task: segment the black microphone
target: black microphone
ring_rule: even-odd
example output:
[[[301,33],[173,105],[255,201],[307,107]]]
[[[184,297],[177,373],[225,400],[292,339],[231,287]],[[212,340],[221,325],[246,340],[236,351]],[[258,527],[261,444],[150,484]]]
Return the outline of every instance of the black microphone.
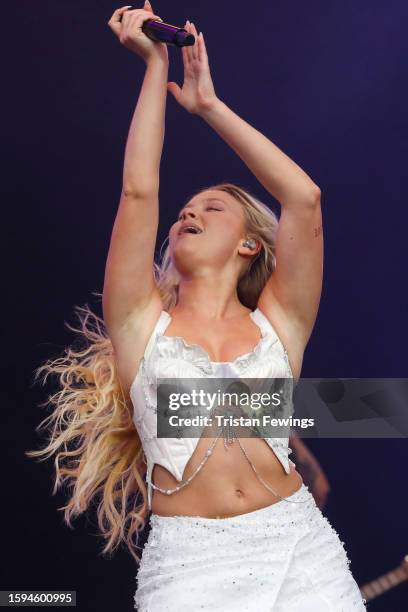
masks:
[[[164,22],[159,21],[156,19],[147,19],[142,26],[142,30],[148,37],[154,41],[161,42],[179,47],[195,45],[195,36],[184,29]]]

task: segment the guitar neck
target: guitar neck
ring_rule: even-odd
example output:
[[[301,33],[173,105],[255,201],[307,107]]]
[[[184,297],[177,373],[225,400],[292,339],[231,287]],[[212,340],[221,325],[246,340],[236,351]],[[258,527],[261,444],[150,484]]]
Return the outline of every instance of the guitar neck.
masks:
[[[400,566],[371,581],[360,587],[360,591],[363,597],[368,601],[377,597],[408,579],[408,557],[407,555]]]

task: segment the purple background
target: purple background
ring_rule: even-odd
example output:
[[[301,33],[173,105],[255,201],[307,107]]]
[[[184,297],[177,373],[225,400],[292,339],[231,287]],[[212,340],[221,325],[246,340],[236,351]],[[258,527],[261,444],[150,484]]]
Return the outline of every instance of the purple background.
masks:
[[[3,573],[1,589],[77,589],[79,610],[132,610],[136,565],[124,550],[110,564],[97,555],[102,547],[94,514],[77,520],[73,531],[65,527],[56,508],[64,504],[64,495],[51,496],[52,463],[38,465],[22,453],[39,442],[33,430],[44,414],[35,404],[45,399],[45,390],[30,387],[33,369],[73,340],[62,322],[73,322],[73,305],[87,303],[99,310],[91,291],[102,291],[105,260],[120,193],[125,140],[144,74],[144,62],[121,46],[106,24],[117,5],[106,1],[19,1],[3,6],[3,127],[2,168],[3,254],[2,279],[4,382],[2,390],[3,426],[3,521]],[[325,278],[318,319],[305,354],[302,376],[407,377],[406,349],[408,340],[406,272],[407,214],[407,3],[400,0],[277,2],[255,3],[155,2],[152,9],[166,21],[182,25],[188,17],[205,34],[214,83],[219,97],[296,161],[321,188],[325,244]],[[333,488],[324,513],[345,542],[353,574],[360,585],[397,566],[408,551],[406,533],[406,468],[408,455],[406,440],[312,440],[308,444],[323,466]],[[187,114],[168,93],[165,139],[161,170],[159,248],[184,199],[200,187],[224,180],[245,185],[278,212],[280,208],[236,155],[200,118]],[[392,612],[407,609],[408,583],[371,602],[368,610]],[[181,51],[170,47],[170,79],[182,83]]]

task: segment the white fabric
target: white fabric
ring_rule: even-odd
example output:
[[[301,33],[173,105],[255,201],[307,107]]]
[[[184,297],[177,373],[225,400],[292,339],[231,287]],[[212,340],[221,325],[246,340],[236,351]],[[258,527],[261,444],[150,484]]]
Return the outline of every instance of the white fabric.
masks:
[[[137,590],[134,598],[136,609],[140,612],[363,612],[367,608],[349,568],[350,562],[338,535],[318,508],[307,486],[302,484],[301,488],[289,497],[289,501],[281,501],[255,511],[224,519],[212,519],[190,516],[162,516],[151,513],[149,537],[144,547],[137,577]]]
[[[171,315],[163,310],[150,337],[139,369],[130,389],[130,394],[134,408],[134,421],[142,442],[147,462],[148,504],[151,510],[152,492],[150,484],[154,465],[159,464],[165,468],[180,482],[186,465],[198,444],[199,438],[157,438],[157,378],[241,377],[266,379],[271,378],[293,378],[286,350],[276,332],[265,315],[258,308],[249,315],[260,328],[261,338],[253,351],[240,356],[232,362],[212,362],[204,349],[196,344],[189,345],[180,337],[169,337],[163,335],[171,320]],[[289,474],[290,470],[288,455],[293,451],[288,447],[289,437],[264,438],[281,463],[285,472]]]

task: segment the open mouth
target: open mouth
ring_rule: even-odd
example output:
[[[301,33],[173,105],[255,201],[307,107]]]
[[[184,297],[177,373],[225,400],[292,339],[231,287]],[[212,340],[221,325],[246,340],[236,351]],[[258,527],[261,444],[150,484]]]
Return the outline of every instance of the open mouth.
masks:
[[[195,226],[186,226],[179,232],[179,236],[187,233],[192,234],[201,234],[202,232],[203,231],[199,228]]]

